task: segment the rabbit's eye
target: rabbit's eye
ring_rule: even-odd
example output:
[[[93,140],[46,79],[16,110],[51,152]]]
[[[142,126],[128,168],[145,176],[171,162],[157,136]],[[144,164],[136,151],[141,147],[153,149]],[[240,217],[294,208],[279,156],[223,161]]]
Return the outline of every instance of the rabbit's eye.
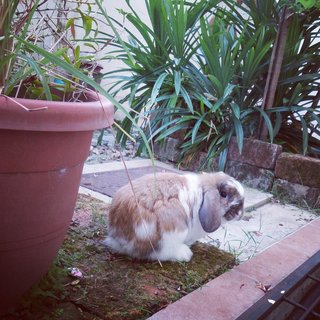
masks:
[[[221,197],[226,198],[227,197],[227,193],[225,191],[221,191],[220,194]]]

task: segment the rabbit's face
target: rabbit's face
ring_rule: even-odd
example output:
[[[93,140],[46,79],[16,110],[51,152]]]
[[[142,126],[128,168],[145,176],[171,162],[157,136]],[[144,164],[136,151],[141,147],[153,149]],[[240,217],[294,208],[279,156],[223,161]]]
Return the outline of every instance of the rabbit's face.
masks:
[[[244,208],[244,190],[241,184],[237,180],[231,179],[219,185],[219,192],[221,199],[221,201],[225,209],[225,213],[223,216],[223,220],[229,221],[232,220],[239,220],[243,216]]]
[[[199,210],[199,220],[204,231],[208,233],[214,232],[224,222],[234,219],[239,219],[243,216],[244,193],[244,189],[240,183],[230,176],[222,172],[210,174],[203,174],[201,177],[202,181],[203,199],[202,204]]]

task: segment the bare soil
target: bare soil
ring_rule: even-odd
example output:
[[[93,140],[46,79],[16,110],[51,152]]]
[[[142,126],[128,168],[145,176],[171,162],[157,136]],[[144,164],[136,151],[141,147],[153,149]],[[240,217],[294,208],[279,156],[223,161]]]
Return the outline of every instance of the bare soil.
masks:
[[[3,320],[50,320],[61,319],[65,320],[140,319],[145,319],[166,306],[203,285],[208,281],[224,272],[235,264],[235,260],[233,256],[212,246],[198,243],[191,247],[195,255],[190,263],[181,263],[165,262],[162,267],[156,262],[140,261],[110,253],[101,243],[106,235],[106,219],[109,205],[87,196],[79,195],[73,221],[70,227],[66,238],[52,267],[44,279],[27,293],[17,310],[11,314],[1,318]],[[82,277],[75,277],[70,275],[70,268],[77,268],[82,272]]]

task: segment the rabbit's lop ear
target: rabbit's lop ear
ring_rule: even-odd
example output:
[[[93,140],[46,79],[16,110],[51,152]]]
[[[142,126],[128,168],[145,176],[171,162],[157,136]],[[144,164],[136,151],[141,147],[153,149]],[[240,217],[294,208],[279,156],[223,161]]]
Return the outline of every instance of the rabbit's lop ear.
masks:
[[[203,196],[203,201],[199,211],[199,218],[201,225],[205,232],[210,233],[218,229],[221,224],[221,209],[219,201],[219,194],[218,190],[207,190],[209,191],[204,191]]]

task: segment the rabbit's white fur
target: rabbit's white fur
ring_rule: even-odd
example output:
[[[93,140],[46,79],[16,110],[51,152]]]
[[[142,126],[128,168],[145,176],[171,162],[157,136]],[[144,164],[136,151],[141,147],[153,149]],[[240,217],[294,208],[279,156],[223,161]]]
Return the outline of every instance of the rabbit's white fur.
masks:
[[[192,174],[180,175],[172,173],[158,173],[144,176],[132,182],[133,190],[130,183],[119,189],[114,196],[109,215],[108,236],[104,243],[115,252],[129,255],[140,259],[182,261],[189,261],[192,257],[192,252],[189,246],[200,238],[217,229],[224,221],[242,217],[244,190],[240,183],[226,174],[220,172],[200,175]]]

